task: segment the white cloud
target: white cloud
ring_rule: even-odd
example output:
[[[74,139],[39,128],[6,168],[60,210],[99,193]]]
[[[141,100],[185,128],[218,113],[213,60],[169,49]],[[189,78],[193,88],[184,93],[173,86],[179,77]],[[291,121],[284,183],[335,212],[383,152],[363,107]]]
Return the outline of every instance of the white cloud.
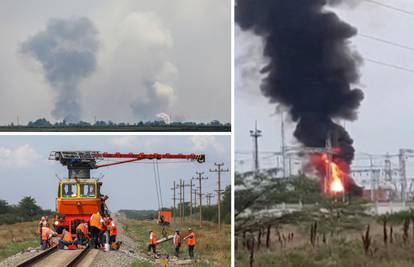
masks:
[[[213,136],[200,135],[190,136],[190,140],[193,146],[193,149],[199,152],[205,151],[208,149],[213,149],[219,153],[221,153],[225,152],[225,150],[222,144]]]
[[[114,145],[116,149],[124,150],[122,151],[125,152],[125,150],[136,153],[144,151],[147,149],[157,146],[159,138],[150,138],[148,137],[142,138],[139,136],[116,136],[118,137],[113,137],[111,140],[112,145]]]
[[[26,144],[14,148],[0,147],[0,166],[6,168],[12,167],[23,168],[27,168],[32,167],[38,165],[42,161],[43,157],[34,149],[30,145]]]

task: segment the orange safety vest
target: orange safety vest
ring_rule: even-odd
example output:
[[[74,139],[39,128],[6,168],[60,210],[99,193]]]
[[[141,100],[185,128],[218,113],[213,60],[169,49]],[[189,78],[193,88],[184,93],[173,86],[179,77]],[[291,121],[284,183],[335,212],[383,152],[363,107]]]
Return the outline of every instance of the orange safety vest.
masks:
[[[191,232],[188,236],[187,241],[187,245],[190,246],[195,246],[196,243],[195,236],[194,232]]]
[[[65,231],[63,236],[63,240],[69,242],[73,242],[72,235],[69,233],[71,232]]]
[[[88,236],[88,231],[87,227],[84,223],[80,223],[77,227],[76,229],[78,230],[78,229],[86,236]]]
[[[90,219],[90,223],[91,227],[97,227],[98,229],[102,229],[102,226],[100,222],[101,218],[101,216],[98,211],[97,213],[93,214]]]
[[[156,245],[157,243],[156,235],[153,231],[150,235],[150,245]]]
[[[109,226],[110,232],[110,236],[116,236],[117,234],[117,227],[115,223],[113,222],[111,222]]]
[[[45,226],[43,226],[42,229],[42,234],[41,232],[42,240],[48,240],[48,233],[50,229],[49,227]]]

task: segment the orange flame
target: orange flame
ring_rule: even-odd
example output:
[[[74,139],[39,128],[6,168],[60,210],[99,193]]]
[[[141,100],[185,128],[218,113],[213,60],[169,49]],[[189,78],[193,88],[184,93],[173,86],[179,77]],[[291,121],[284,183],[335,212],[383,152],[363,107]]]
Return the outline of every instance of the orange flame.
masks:
[[[331,176],[329,180],[327,181],[326,190],[325,192],[329,194],[334,195],[343,194],[345,191],[344,183],[343,182],[346,177],[346,174],[342,170],[338,164],[332,161],[330,164],[330,168]],[[326,154],[322,154],[322,160],[326,165],[326,167],[329,163],[329,161]]]
[[[336,163],[332,162],[331,165],[332,175],[332,179],[331,179],[329,188],[331,192],[335,194],[344,192],[344,188],[341,177],[343,174],[342,172]]]

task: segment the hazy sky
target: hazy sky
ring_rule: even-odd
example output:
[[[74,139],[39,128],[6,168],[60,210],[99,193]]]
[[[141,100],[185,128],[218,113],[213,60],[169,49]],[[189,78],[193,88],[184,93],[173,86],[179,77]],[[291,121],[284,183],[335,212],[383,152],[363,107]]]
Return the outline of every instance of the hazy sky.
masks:
[[[188,184],[191,177],[195,176],[195,172],[204,172],[208,179],[203,181],[203,192],[212,193],[217,189],[217,173],[209,173],[209,169],[214,167],[214,163],[224,163],[226,168],[230,168],[230,137],[226,136],[1,136],[0,142],[0,185],[1,191],[0,198],[12,203],[17,203],[23,196],[33,196],[43,208],[54,209],[58,182],[56,175],[61,178],[67,177],[67,169],[55,161],[49,161],[48,157],[51,151],[60,150],[95,150],[103,152],[166,153],[197,153],[206,155],[206,163],[200,164],[196,162],[177,160],[159,160],[159,169],[164,207],[172,206],[172,188],[174,180],[184,179]],[[143,161],[139,163],[132,163],[92,170],[91,175],[98,178],[104,174],[102,192],[110,197],[108,201],[109,208],[113,210],[124,209],[158,209],[152,161]],[[222,174],[222,188],[230,184],[230,172]],[[187,198],[189,194],[189,188],[186,188]]]
[[[414,112],[412,85],[414,81],[414,73],[387,67],[365,61],[360,69],[361,79],[357,87],[364,89],[365,98],[359,110],[359,118],[353,122],[345,122],[345,126],[353,138],[357,153],[365,152],[377,154],[391,153],[396,154],[399,148],[414,148],[414,126],[412,119]],[[263,136],[260,140],[260,150],[265,151],[280,151],[280,115],[272,116],[275,112],[275,105],[269,104],[266,98],[261,95],[259,87],[261,78],[259,72],[265,61],[262,57],[262,46],[261,39],[248,32],[243,32],[236,27],[235,40],[236,65],[235,72],[235,134],[235,143],[236,151],[243,152],[248,152],[252,150],[252,141],[248,131],[253,128],[256,119],[259,127],[263,132]],[[414,41],[412,33],[414,28],[414,16],[391,10],[366,1],[361,1],[353,7],[339,6],[334,9],[343,20],[358,28],[359,33],[369,35],[404,45],[414,47]],[[407,68],[414,69],[414,55],[413,51],[389,45],[359,36],[352,38],[352,45],[363,57]],[[391,5],[414,13],[414,2],[410,0],[381,0],[377,2]],[[246,159],[245,163],[235,166],[241,170],[250,170],[252,166],[251,156],[238,154],[237,159]],[[288,123],[286,135],[289,144],[296,144],[291,132],[294,127],[293,123]],[[262,159],[263,164],[268,167],[275,165],[275,158]]]
[[[95,115],[98,120],[133,121],[155,119],[158,114],[167,113],[175,120],[210,121],[215,119],[230,122],[230,1],[216,0],[150,0],[146,1],[122,0],[118,1],[104,0],[81,1],[27,0],[5,0],[0,2],[0,32],[2,39],[0,54],[0,124],[16,122],[18,115],[21,123],[41,117],[54,121],[78,116],[74,110],[79,106],[80,119],[93,122]],[[59,109],[69,110],[67,115]]]

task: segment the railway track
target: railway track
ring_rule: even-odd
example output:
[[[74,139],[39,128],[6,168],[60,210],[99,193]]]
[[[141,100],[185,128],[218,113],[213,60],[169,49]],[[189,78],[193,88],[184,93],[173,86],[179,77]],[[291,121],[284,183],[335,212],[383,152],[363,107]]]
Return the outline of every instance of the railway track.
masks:
[[[81,266],[86,266],[90,265],[86,263],[88,254],[90,254],[91,249],[88,247],[84,249],[72,250],[60,250],[56,245],[52,247],[33,257],[17,265],[18,267],[35,266],[40,266],[44,267],[53,266],[53,267],[58,266],[66,267]]]

